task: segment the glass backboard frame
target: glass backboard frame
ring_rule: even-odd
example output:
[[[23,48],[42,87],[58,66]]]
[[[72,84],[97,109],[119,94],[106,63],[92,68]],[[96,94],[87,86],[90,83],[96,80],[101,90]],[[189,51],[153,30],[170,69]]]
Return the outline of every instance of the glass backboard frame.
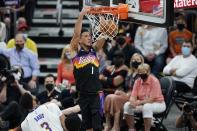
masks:
[[[174,1],[172,0],[163,0],[163,4],[164,6],[163,11],[164,9],[163,16],[161,17],[157,17],[146,13],[138,12],[129,12],[128,15],[128,19],[124,20],[120,20],[122,21],[131,23],[135,23],[151,25],[155,26],[164,27],[172,26],[173,25],[174,13]],[[79,0],[80,10],[85,6],[115,6],[119,4],[117,3],[125,3],[124,0]]]

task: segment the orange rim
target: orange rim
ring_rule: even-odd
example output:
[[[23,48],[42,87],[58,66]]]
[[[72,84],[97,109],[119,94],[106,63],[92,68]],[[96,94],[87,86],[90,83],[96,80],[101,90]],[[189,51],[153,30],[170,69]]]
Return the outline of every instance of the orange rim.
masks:
[[[89,7],[90,11],[89,10],[88,14],[103,14],[110,13],[115,15],[118,14],[118,8],[116,7],[103,6],[101,7]]]
[[[94,14],[92,15],[99,14],[105,14],[109,13],[114,15],[118,15],[119,14],[120,19],[127,19],[128,17],[128,4],[120,4],[117,6],[111,7],[107,6],[93,7],[90,6],[86,8],[90,9],[89,10],[88,14]]]

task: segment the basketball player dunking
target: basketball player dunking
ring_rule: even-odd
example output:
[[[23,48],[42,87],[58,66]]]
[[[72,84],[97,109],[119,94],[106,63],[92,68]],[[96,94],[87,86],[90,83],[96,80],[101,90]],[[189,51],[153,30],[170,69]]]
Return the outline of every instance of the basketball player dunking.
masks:
[[[73,59],[74,70],[74,74],[76,82],[76,86],[80,94],[79,97],[79,103],[81,110],[82,115],[83,125],[87,131],[100,131],[102,130],[101,123],[101,117],[99,111],[100,106],[99,91],[101,87],[101,84],[99,80],[99,63],[98,59],[96,55],[96,51],[102,48],[104,44],[105,40],[103,39],[97,40],[97,42],[96,43],[92,43],[92,39],[91,35],[89,31],[85,29],[82,29],[82,23],[84,15],[87,13],[87,9],[83,9],[80,13],[75,25],[74,32],[72,39],[70,44],[71,44],[72,49],[77,52],[77,54]]]

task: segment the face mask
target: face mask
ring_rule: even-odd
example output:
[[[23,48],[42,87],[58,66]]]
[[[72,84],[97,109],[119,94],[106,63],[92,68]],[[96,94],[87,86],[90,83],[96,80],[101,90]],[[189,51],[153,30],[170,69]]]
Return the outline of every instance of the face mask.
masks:
[[[136,69],[138,68],[138,67],[141,63],[142,62],[132,61],[130,65],[132,65],[130,66]]]
[[[121,46],[125,44],[125,39],[121,37],[117,39],[116,42]]]
[[[70,59],[72,58],[71,53],[65,53],[65,58]]]
[[[21,45],[17,44],[15,45],[17,50],[20,51],[24,48],[24,45]]]
[[[185,27],[185,25],[183,24],[177,24],[177,26],[178,30],[182,31]]]
[[[181,48],[183,56],[189,56],[191,51],[190,48],[186,47],[183,47]]]
[[[19,72],[17,73],[13,73],[14,79],[16,80],[20,80],[21,78],[21,73]]]
[[[54,86],[54,84],[46,84],[45,86],[46,88],[49,92],[53,90]]]
[[[113,62],[116,68],[117,67],[121,67],[119,66],[123,65],[124,62],[122,58],[117,58],[115,57],[113,61]]]
[[[148,76],[147,74],[139,74],[139,75],[142,80],[146,80]]]
[[[28,38],[28,34],[25,33],[23,34],[26,39]]]

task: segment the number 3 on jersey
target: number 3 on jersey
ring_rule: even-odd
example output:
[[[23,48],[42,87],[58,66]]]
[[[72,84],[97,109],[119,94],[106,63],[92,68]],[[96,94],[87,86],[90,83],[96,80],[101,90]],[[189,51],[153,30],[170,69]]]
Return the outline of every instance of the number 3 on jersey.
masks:
[[[47,122],[43,122],[41,125],[42,128],[46,129],[46,131],[52,131],[52,129],[50,128],[48,123]]]

